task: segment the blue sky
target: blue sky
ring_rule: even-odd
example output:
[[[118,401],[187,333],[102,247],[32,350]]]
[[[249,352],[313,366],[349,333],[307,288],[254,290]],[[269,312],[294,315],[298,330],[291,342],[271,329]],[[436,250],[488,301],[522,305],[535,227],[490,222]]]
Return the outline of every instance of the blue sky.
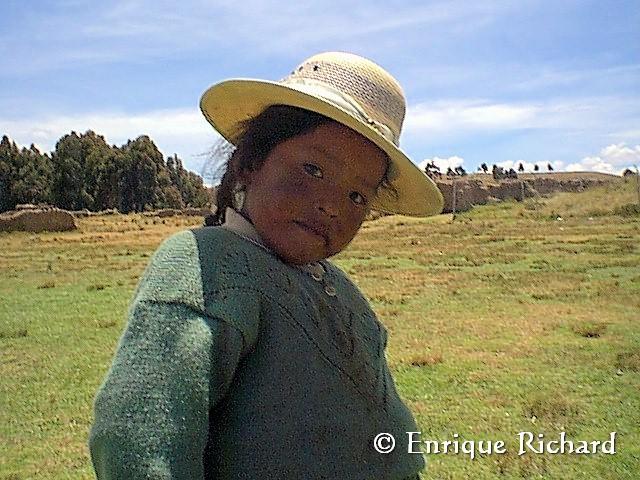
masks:
[[[149,134],[166,156],[177,152],[188,169],[201,173],[205,151],[219,139],[197,109],[200,96],[212,83],[234,76],[278,80],[311,54],[331,50],[350,51],[370,58],[389,70],[403,85],[409,105],[400,147],[419,165],[433,158],[442,167],[462,165],[473,171],[483,162],[510,167],[522,162],[529,168],[550,163],[558,170],[594,170],[615,173],[640,162],[640,1],[634,0],[591,1],[587,0],[447,1],[278,1],[238,0],[170,2],[159,0],[85,2],[73,0],[27,1],[4,0],[0,22],[0,131],[22,145],[34,143],[47,152],[63,134],[90,129],[104,135],[109,143],[119,145],[142,134]]]

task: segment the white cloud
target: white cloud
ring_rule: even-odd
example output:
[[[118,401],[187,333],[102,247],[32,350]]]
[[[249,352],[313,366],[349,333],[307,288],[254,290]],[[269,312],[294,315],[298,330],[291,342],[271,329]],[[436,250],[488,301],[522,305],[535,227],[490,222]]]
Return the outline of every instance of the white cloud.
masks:
[[[82,133],[90,129],[103,136],[109,144],[121,145],[130,139],[134,139],[141,135],[149,135],[164,155],[168,156],[177,153],[187,168],[198,172],[203,160],[197,156],[204,152],[220,138],[197,109],[176,109],[154,111],[136,114],[115,113],[111,112],[35,118],[28,118],[17,120],[0,120],[0,131],[4,132],[18,144],[27,146],[34,142],[44,151],[52,151],[55,147],[55,143],[64,135],[74,131]]]
[[[409,108],[405,124],[405,128],[408,134],[412,134],[420,132],[428,132],[436,134],[446,132],[458,132],[462,130],[482,130],[503,129],[507,130],[519,128],[526,124],[530,124],[536,117],[539,107],[531,105],[523,105],[496,103],[474,100],[453,100],[428,103],[421,103]]]
[[[581,160],[581,162],[569,164],[566,169],[566,171],[594,171],[606,173],[615,173],[614,169],[612,165],[604,161],[599,157],[586,157]]]
[[[638,99],[630,97],[587,97],[576,99],[554,99],[538,102],[494,102],[484,99],[453,99],[418,103],[408,108],[405,124],[405,132],[408,137],[423,138],[464,138],[475,132],[506,132],[514,130],[535,129],[563,130],[570,134],[583,135],[595,132],[602,134],[603,125],[610,131],[626,125],[637,117],[637,110],[640,106]]]
[[[620,173],[624,170],[634,165],[640,164],[640,145],[632,146],[628,146],[624,143],[610,145],[601,149],[599,155],[585,157],[579,162],[573,163],[567,166],[567,171],[597,171],[607,173]]]
[[[606,147],[601,150],[600,156],[613,165],[618,166],[625,166],[634,163],[640,163],[640,145],[636,145],[635,147],[627,147],[625,143],[620,143],[618,144],[613,144]]]
[[[455,169],[456,167],[463,166],[464,159],[458,156],[451,156],[447,158],[436,157],[426,159],[419,163],[418,166],[423,171],[427,164],[433,161],[442,173],[446,173],[447,169],[450,168]]]

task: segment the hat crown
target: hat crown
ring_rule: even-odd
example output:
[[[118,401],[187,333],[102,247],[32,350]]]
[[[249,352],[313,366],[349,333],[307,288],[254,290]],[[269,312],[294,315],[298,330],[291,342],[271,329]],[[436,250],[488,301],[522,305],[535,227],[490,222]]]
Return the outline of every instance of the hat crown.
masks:
[[[397,146],[406,110],[406,102],[404,94],[398,82],[385,70],[375,63],[365,58],[352,54],[340,52],[327,52],[312,56],[304,61],[289,75],[280,81],[285,84],[294,84],[299,81],[305,81],[309,80],[322,83],[328,87],[348,96],[357,102],[367,116],[375,122],[381,123],[389,129],[394,137],[393,141]]]

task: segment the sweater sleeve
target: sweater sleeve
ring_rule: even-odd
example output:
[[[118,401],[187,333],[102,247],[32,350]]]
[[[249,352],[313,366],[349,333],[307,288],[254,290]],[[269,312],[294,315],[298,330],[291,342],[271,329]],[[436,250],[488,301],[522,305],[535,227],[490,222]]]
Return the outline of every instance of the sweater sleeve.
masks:
[[[179,304],[140,302],[131,311],[130,322],[106,380],[96,397],[95,408],[95,419],[90,438],[91,456],[98,479],[202,479],[204,474],[202,456],[208,438],[210,406],[215,405],[226,391],[232,379],[243,348],[242,334],[233,326],[206,317],[189,307]]]
[[[119,345],[110,370],[95,399],[95,418],[89,440],[91,456],[98,479],[203,479],[203,457],[209,434],[209,411],[225,395],[234,376],[237,365],[250,346],[247,342],[248,332],[254,329],[242,326],[256,323],[252,318],[257,316],[255,305],[247,299],[242,310],[235,307],[237,298],[220,295],[212,301],[213,309],[204,307],[197,248],[188,232],[171,237],[158,249],[143,276],[129,311],[128,323]]]

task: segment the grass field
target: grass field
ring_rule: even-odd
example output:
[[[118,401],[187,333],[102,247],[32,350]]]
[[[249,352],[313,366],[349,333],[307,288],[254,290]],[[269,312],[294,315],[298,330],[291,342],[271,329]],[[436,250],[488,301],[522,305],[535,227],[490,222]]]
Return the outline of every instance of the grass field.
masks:
[[[581,193],[483,206],[461,215],[416,219],[392,216],[365,223],[357,239],[334,260],[348,272],[365,293],[390,333],[387,357],[400,393],[416,416],[424,439],[455,440],[505,440],[508,453],[481,456],[473,460],[463,454],[429,455],[425,479],[557,478],[640,479],[640,215],[631,205],[635,200],[635,183],[622,182]],[[55,478],[93,478],[86,443],[92,417],[92,399],[110,363],[137,280],[158,243],[173,232],[201,224],[201,218],[176,217],[164,219],[130,215],[90,217],[78,220],[80,230],[67,233],[0,233],[0,436],[2,440],[0,479]],[[563,430],[573,440],[608,440],[610,432],[617,432],[616,455],[517,455],[517,432],[543,433],[546,440],[555,440]]]

